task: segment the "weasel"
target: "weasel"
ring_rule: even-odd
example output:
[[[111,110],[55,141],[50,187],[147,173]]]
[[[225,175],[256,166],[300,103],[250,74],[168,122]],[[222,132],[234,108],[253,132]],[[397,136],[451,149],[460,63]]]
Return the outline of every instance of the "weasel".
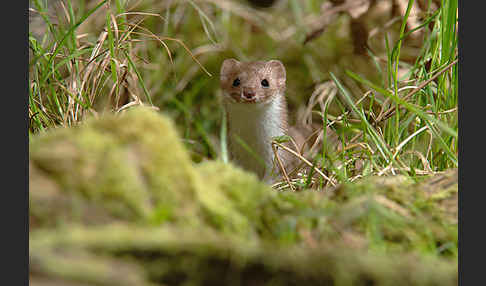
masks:
[[[280,169],[276,162],[274,153],[271,143],[274,137],[285,135],[289,135],[298,141],[303,141],[297,131],[289,134],[287,104],[285,96],[286,80],[286,71],[284,65],[278,60],[246,62],[240,62],[234,59],[226,59],[222,64],[220,72],[220,82],[223,96],[222,101],[226,112],[228,127],[228,149],[231,161],[245,169],[255,173],[264,181],[271,182],[280,176]],[[295,161],[293,155],[281,149],[278,149],[278,156],[286,169]]]

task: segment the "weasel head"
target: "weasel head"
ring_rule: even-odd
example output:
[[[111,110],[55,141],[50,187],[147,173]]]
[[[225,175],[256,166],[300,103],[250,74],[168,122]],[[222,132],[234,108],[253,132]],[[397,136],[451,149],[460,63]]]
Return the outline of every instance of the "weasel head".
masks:
[[[225,59],[221,67],[220,74],[220,82],[223,93],[223,100],[234,103],[245,103],[249,104],[262,103],[266,103],[271,101],[277,97],[283,95],[286,87],[286,73],[284,65],[278,60],[247,62],[240,62],[234,59]]]

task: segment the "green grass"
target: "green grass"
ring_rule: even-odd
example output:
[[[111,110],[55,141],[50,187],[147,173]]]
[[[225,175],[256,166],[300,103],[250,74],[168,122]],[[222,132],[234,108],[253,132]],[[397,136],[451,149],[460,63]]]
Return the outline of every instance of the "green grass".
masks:
[[[270,10],[256,10],[243,1],[167,1],[141,1],[136,4],[131,1],[66,1],[57,13],[43,1],[31,0],[31,8],[45,26],[45,31],[39,34],[29,30],[30,57],[29,72],[29,135],[57,127],[66,127],[78,124],[88,117],[107,112],[119,112],[135,105],[151,105],[173,118],[195,162],[211,159],[227,159],[221,107],[219,101],[219,66],[226,57],[235,57],[241,60],[280,59],[286,66],[288,78],[287,93],[292,123],[299,109],[311,109],[306,118],[331,128],[338,134],[343,147],[333,151],[325,136],[320,137],[322,148],[310,160],[331,179],[340,182],[352,181],[370,175],[406,174],[414,178],[457,167],[457,82],[457,0],[443,0],[439,8],[426,10],[422,11],[422,26],[406,27],[413,1],[409,1],[407,12],[401,19],[368,39],[370,48],[365,55],[354,54],[349,15],[339,15],[321,35],[303,45],[304,39],[313,30],[312,19],[320,14],[321,0],[289,1]],[[311,178],[302,172],[293,176],[296,187],[324,188],[328,184],[314,171]],[[324,85],[330,87],[314,106],[309,105],[310,95]],[[411,39],[412,32],[422,33],[419,48],[415,48],[417,40]],[[378,27],[380,16],[369,21],[370,29]]]

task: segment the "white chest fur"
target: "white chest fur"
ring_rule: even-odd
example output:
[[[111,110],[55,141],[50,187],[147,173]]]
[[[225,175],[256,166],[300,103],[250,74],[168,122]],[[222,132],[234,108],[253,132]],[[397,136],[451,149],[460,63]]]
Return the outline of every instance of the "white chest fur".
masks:
[[[273,166],[274,155],[271,144],[272,138],[278,136],[285,135],[286,122],[282,121],[287,119],[282,114],[286,107],[283,101],[283,96],[278,96],[273,100],[266,103],[250,104],[227,102],[225,106],[228,118],[228,124],[229,130],[228,134],[229,140],[229,145],[228,147],[232,161],[246,169],[254,172],[262,178],[268,178]]]

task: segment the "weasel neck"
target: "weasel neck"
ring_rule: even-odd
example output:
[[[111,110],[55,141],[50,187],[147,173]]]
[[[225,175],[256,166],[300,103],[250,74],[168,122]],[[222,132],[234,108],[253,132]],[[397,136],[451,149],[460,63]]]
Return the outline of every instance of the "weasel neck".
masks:
[[[271,143],[274,137],[286,134],[288,126],[287,121],[287,108],[284,95],[279,95],[268,101],[269,102],[252,104],[238,103],[226,101],[224,105],[227,114],[228,130],[228,148],[232,161],[243,168],[257,174],[261,179],[268,180],[271,175],[274,164],[274,154]],[[280,169],[274,168],[273,173],[278,174]]]

